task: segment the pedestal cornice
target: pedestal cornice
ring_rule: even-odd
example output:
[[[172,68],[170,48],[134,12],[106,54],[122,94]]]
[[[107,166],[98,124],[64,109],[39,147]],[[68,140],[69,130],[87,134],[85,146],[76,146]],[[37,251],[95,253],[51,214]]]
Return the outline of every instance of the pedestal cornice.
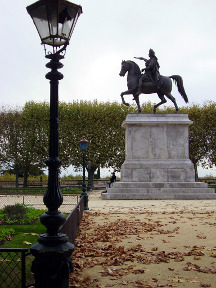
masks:
[[[188,118],[188,114],[169,114],[165,113],[157,114],[141,114],[129,113],[127,116],[125,121],[123,122],[122,127],[126,129],[127,126],[132,125],[144,126],[161,125],[165,125],[163,124],[170,125],[190,125],[194,123]]]

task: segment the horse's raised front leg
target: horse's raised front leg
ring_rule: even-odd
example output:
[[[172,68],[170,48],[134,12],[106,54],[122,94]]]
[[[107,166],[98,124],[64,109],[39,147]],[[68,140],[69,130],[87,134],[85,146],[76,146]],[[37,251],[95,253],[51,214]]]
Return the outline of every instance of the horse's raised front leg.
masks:
[[[162,101],[155,105],[154,106],[153,112],[156,113],[156,111],[157,107],[158,107],[163,104],[167,102],[167,101],[164,96],[164,94],[158,93],[157,93],[159,97],[161,100]]]
[[[121,93],[120,95],[122,99],[122,103],[127,106],[130,106],[129,103],[125,102],[124,97],[122,96],[126,95],[133,94],[133,93],[135,89],[133,88],[130,89]]]
[[[129,103],[125,102],[123,95],[124,96],[125,95],[123,91],[120,95],[122,100],[122,103],[127,106],[130,106]]]

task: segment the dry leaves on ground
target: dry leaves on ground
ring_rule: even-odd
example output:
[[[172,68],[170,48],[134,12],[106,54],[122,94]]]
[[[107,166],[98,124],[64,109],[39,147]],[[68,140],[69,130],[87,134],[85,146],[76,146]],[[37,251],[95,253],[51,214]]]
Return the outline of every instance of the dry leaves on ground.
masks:
[[[80,234],[75,244],[75,250],[72,256],[74,265],[74,273],[71,274],[70,283],[70,288],[84,287],[101,288],[114,287],[112,288],[129,287],[151,288],[162,287],[211,287],[210,281],[206,281],[203,277],[199,278],[198,273],[211,275],[216,274],[216,262],[212,261],[210,266],[201,265],[199,261],[207,257],[214,260],[215,252],[206,253],[207,250],[214,251],[215,247],[208,248],[204,245],[188,245],[188,243],[181,243],[181,231],[180,227],[184,221],[183,216],[179,212],[174,219],[175,213],[161,213],[168,221],[157,220],[152,213],[146,213],[144,218],[143,213],[133,212],[129,215],[113,211],[108,217],[107,214],[98,212],[85,214],[80,228]],[[196,231],[193,237],[199,239],[196,241],[205,241],[207,236]],[[180,248],[178,252],[176,247],[171,247],[174,238]],[[157,269],[154,273],[157,277],[152,276],[151,268]],[[200,216],[192,215],[189,220],[191,221],[196,217]],[[167,272],[165,273],[160,273],[160,269]],[[142,220],[138,218],[142,214]],[[179,239],[180,245],[175,238]],[[167,266],[160,266],[163,264]]]

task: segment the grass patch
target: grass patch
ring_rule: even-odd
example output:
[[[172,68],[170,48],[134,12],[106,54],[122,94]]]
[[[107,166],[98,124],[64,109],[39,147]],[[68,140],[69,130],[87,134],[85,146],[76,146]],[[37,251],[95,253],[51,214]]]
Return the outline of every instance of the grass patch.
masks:
[[[6,206],[2,209],[0,209],[0,220],[1,224],[32,224],[38,219],[41,214],[41,210],[38,210],[34,208],[23,204],[18,204],[18,203],[14,205],[8,205]]]
[[[12,239],[12,237],[15,233],[15,230],[14,229],[10,227],[11,228],[6,228],[2,226],[0,228],[0,245],[5,242]]]
[[[45,228],[40,222],[40,215],[45,212],[45,210],[41,210],[21,204],[16,204],[14,205],[9,205],[0,210],[1,227],[0,232],[0,239],[7,238],[7,234],[14,237],[5,240],[10,240],[12,241],[7,241],[0,247],[9,248],[24,248],[29,247],[25,245],[30,245],[37,242],[38,235],[45,232]],[[19,212],[21,216],[19,218]],[[24,243],[29,242],[30,244]]]
[[[0,218],[4,220],[1,221],[0,236],[0,248],[30,248],[33,244],[37,243],[37,239],[40,234],[46,233],[46,227],[40,223],[40,215],[46,211],[37,209],[21,204],[16,204],[14,205],[9,205],[2,209],[0,209]],[[20,279],[16,276],[20,274],[21,264],[20,259],[21,253],[9,253],[0,251],[0,288],[6,288],[10,287],[10,279],[14,277],[13,283],[15,283],[14,287],[22,288],[19,284]],[[33,278],[33,274],[31,274],[31,270],[32,262],[34,258],[31,254],[26,257],[26,274],[27,284],[30,284],[34,282]],[[23,216],[19,218],[19,214]]]
[[[11,241],[6,241],[0,248],[30,248],[33,244],[37,242],[37,239],[40,234],[45,233],[46,228],[41,224],[39,219],[32,225],[4,225],[4,230],[13,229],[15,232],[15,236],[10,236]],[[7,272],[1,273],[0,278],[1,288],[7,288],[9,279],[7,279],[6,274],[7,273],[10,268],[10,276],[16,275],[16,273],[20,274],[20,264],[19,260],[20,254],[13,254],[14,261],[11,261],[11,254],[6,256],[7,262],[1,263],[1,270]],[[28,284],[34,283],[32,273],[31,275],[31,270],[32,262],[34,258],[32,255],[26,256],[26,280]],[[14,281],[18,284],[19,279],[14,276]],[[0,254],[0,258],[5,258],[5,253]],[[8,267],[8,263],[11,265]],[[2,284],[1,280],[4,280]],[[18,287],[20,286],[15,286]]]
[[[26,207],[23,205],[24,210],[21,209],[19,204],[15,209],[10,207],[6,209],[7,211],[9,210],[10,218],[6,218],[9,220],[8,223],[4,220],[6,224],[2,225],[0,231],[0,239],[2,239],[0,247],[3,248],[30,248],[33,244],[37,242],[37,239],[40,234],[45,233],[46,229],[40,222],[39,217],[45,210],[38,210],[31,207]],[[17,273],[19,274],[20,268],[20,264],[19,260],[20,254],[13,254],[12,258],[11,258],[11,254],[6,254],[5,252],[0,254],[0,261],[4,259],[4,262],[1,262],[1,266],[0,283],[1,288],[7,288],[9,284],[10,279],[11,278],[7,277],[8,269],[10,269],[10,276]],[[26,257],[26,276],[27,282],[32,282],[31,267],[34,257],[31,255]],[[18,224],[14,217],[17,211],[24,211],[23,219],[19,220],[18,222],[27,222],[24,224]],[[5,210],[1,209],[0,212],[0,217],[5,217]],[[16,276],[13,281],[17,281],[17,285],[19,280]],[[13,261],[11,260],[13,258]]]
[[[37,194],[45,194],[46,190],[46,188],[0,188],[0,194],[5,195],[26,195],[30,194],[28,195],[34,194],[32,195]]]
[[[5,225],[4,224],[3,229],[13,229],[15,232],[15,236],[13,236],[11,241],[8,241],[1,245],[1,248],[27,248],[31,247],[31,245],[37,242],[37,239],[40,234],[45,233],[46,229],[40,222],[39,217],[38,219],[34,224],[30,225],[29,224],[23,225],[16,224],[12,225]]]
[[[62,195],[63,194],[81,194],[82,192],[82,190],[80,188],[76,187],[65,187],[61,188]]]

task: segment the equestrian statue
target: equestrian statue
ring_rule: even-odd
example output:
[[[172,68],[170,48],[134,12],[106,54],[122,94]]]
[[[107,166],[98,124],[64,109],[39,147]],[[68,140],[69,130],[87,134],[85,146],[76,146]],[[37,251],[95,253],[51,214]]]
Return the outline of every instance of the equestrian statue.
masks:
[[[146,67],[140,71],[139,66],[134,62],[129,60],[127,61],[122,61],[121,66],[120,76],[125,76],[126,72],[128,72],[127,78],[127,82],[128,90],[120,94],[122,99],[122,103],[128,106],[130,105],[124,101],[124,95],[132,94],[137,105],[139,114],[141,111],[139,100],[139,95],[143,93],[144,94],[148,94],[157,93],[161,101],[154,106],[153,112],[156,112],[157,107],[167,102],[165,96],[172,101],[175,107],[176,113],[177,113],[179,109],[176,102],[175,98],[171,95],[172,87],[172,79],[177,86],[179,92],[183,98],[186,103],[188,103],[188,98],[184,89],[182,77],[178,75],[173,75],[168,77],[160,75],[159,70],[160,67],[156,56],[154,51],[151,48],[149,51],[149,60],[142,57],[133,57],[144,61]],[[141,71],[144,72],[142,75]]]

